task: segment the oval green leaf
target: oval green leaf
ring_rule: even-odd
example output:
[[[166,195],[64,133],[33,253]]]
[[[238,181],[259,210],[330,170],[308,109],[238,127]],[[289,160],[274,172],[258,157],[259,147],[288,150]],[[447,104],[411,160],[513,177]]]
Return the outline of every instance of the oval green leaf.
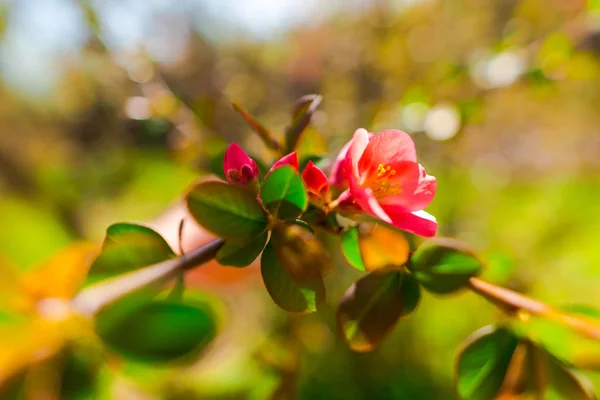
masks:
[[[198,306],[166,300],[156,300],[139,306],[125,315],[118,321],[109,325],[96,327],[98,334],[107,345],[127,357],[144,362],[166,362],[194,354],[208,345],[216,335],[217,329],[215,318],[210,311]]]
[[[455,387],[459,398],[471,400],[489,400],[495,398],[501,387],[510,363],[519,341],[518,337],[505,327],[487,326],[478,330],[466,339],[458,355],[455,370]]]
[[[158,263],[175,256],[172,250],[164,239],[156,232],[149,228],[140,225],[124,223],[118,223],[108,227],[101,254],[95,260],[90,268],[86,284],[90,284],[147,266]]]
[[[366,271],[366,268],[362,259],[360,251],[359,242],[359,230],[358,226],[351,226],[342,233],[341,238],[342,252],[344,256],[350,265],[357,269],[361,271]]]
[[[236,241],[232,240],[226,242],[219,250],[216,255],[216,259],[221,265],[239,267],[245,267],[249,265],[258,257],[265,246],[268,238],[268,231],[266,230],[259,234],[258,236]]]
[[[187,195],[187,205],[191,214],[200,225],[217,236],[227,239],[243,239],[257,235],[264,231],[267,225],[267,217],[254,195],[247,189],[236,185],[232,185],[218,181],[199,182]]]
[[[442,294],[447,294],[462,289],[467,285],[469,278],[479,274],[483,266],[482,262],[478,259],[472,250],[467,247],[464,243],[453,239],[445,238],[435,238],[427,241],[420,246],[410,259],[410,268],[421,285],[431,292]]]
[[[577,400],[589,400],[595,398],[588,384],[579,377],[566,365],[543,348],[526,338],[522,338],[506,328],[489,326],[476,332],[467,339],[458,357],[456,368],[455,384],[459,397],[463,399],[485,400],[499,398],[540,398],[552,400],[568,399]]]
[[[381,269],[373,272],[356,282],[347,290],[339,304],[337,312],[337,324],[338,332],[351,349],[363,352],[372,350],[386,338],[400,318],[411,313],[417,306],[420,299],[420,286],[413,276],[396,269]]]
[[[288,165],[284,165],[269,173],[266,178],[261,187],[261,196],[263,203],[269,212],[278,219],[294,219],[307,209],[308,203],[308,196],[302,179],[293,167]]]
[[[267,291],[275,303],[284,310],[297,313],[311,313],[317,311],[325,301],[325,288],[321,275],[316,271],[312,269],[312,273],[306,273],[301,276],[293,276],[280,261],[277,256],[273,243],[270,241],[264,249],[261,258],[261,272]]]

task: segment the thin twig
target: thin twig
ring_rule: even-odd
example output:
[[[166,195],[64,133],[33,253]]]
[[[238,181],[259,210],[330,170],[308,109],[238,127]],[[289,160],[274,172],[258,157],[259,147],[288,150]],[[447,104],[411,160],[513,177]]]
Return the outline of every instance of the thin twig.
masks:
[[[530,298],[506,288],[501,287],[482,280],[478,278],[472,277],[469,281],[469,288],[474,292],[478,294],[509,312],[515,314],[521,310],[539,316],[556,321],[572,329],[585,336],[596,340],[600,340],[600,325],[591,320],[567,315],[559,311],[540,301]]]
[[[165,281],[172,278],[186,270],[199,266],[209,261],[215,257],[217,252],[224,243],[224,239],[216,239],[209,243],[177,258],[172,259],[115,277],[88,287],[81,291],[71,302],[73,309],[86,316],[93,316],[109,305],[137,290],[155,283]]]

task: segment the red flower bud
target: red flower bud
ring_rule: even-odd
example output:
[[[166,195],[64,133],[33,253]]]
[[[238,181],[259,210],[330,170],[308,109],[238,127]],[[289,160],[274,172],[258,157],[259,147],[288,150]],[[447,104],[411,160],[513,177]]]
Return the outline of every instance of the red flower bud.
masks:
[[[233,142],[228,148],[225,154],[224,159],[223,166],[226,177],[229,182],[244,185],[258,177],[258,167],[255,161],[248,156],[237,143]]]
[[[313,161],[309,161],[304,170],[302,174],[302,177],[306,185],[309,195],[314,198],[320,199],[327,193],[329,189],[329,185],[327,177],[323,171],[314,165]]]

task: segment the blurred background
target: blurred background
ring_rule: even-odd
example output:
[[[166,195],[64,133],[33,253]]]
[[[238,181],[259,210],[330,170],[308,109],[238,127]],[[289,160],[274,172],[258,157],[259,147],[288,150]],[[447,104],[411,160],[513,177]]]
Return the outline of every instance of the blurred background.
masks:
[[[581,303],[600,306],[600,65],[600,1],[594,0],[185,0],[0,0],[0,258],[24,271],[32,268],[75,239],[101,240],[106,226],[117,221],[148,221],[163,213],[195,179],[213,171],[226,144],[236,139],[256,157],[269,155],[230,103],[236,102],[281,136],[296,98],[314,92],[324,97],[310,132],[312,151],[334,155],[359,126],[375,132],[388,128],[403,129],[414,136],[421,162],[438,180],[438,194],[429,211],[439,219],[441,234],[470,241],[490,261],[484,278],[554,304]],[[335,249],[336,268],[327,279],[328,305],[313,316],[289,316],[270,301],[255,267],[242,270],[212,266],[194,272],[190,282],[225,301],[226,327],[214,348],[197,363],[182,370],[119,363],[105,380],[111,397],[122,399],[452,399],[452,365],[458,344],[475,329],[502,318],[494,308],[469,293],[443,298],[425,295],[418,311],[402,322],[380,348],[369,354],[351,353],[335,335],[335,307],[343,292],[361,274],[347,266]]]

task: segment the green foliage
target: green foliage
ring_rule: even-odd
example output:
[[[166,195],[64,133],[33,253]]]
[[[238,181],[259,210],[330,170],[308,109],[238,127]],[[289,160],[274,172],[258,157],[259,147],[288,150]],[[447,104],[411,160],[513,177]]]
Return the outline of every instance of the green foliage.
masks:
[[[140,225],[122,223],[118,223],[108,227],[103,245],[102,252],[90,267],[87,284],[93,283],[160,262],[175,256],[174,252],[160,235],[151,229]]]
[[[265,246],[267,241],[269,232],[265,230],[257,236],[239,240],[231,240],[226,242],[217,252],[216,259],[222,265],[238,267],[245,267],[251,264],[259,255]]]
[[[220,237],[228,239],[239,240],[258,235],[267,228],[267,217],[254,195],[245,188],[216,181],[201,182],[193,188],[187,195],[187,205],[191,214],[199,224],[209,231]]]
[[[126,314],[118,321],[107,326],[98,328],[98,334],[107,345],[127,357],[146,362],[166,362],[189,356],[206,347],[215,336],[217,332],[217,325],[214,316],[210,310],[195,304],[185,304],[168,300],[155,300],[137,307]]]
[[[239,113],[244,119],[248,125],[261,139],[267,147],[273,150],[278,150],[280,146],[273,136],[270,131],[259,122],[250,114],[243,110],[238,104],[234,103],[232,105],[235,111]]]
[[[600,367],[600,341],[594,339],[579,332],[575,331],[558,320],[540,317],[540,316],[531,315],[526,318],[513,321],[511,327],[520,336],[529,338],[550,351],[554,356],[575,367],[598,371]],[[598,324],[600,320],[600,314],[597,308],[581,305],[572,305],[560,308],[563,318],[578,318],[584,328],[588,324]]]
[[[342,251],[344,256],[350,265],[357,269],[361,271],[366,271],[366,268],[362,259],[360,251],[359,242],[359,237],[358,226],[351,226],[342,233],[341,239]]]
[[[292,274],[284,265],[278,257],[272,239],[264,248],[261,260],[261,273],[266,288],[275,303],[286,311],[298,313],[309,313],[317,311],[325,302],[325,287],[319,271],[309,270],[302,274]]]
[[[518,345],[518,338],[508,329],[489,326],[479,330],[466,339],[457,359],[455,384],[457,392],[460,398],[472,400],[486,400],[494,398],[500,389],[513,354]]]
[[[99,366],[97,360],[93,360],[90,356],[81,351],[76,352],[69,349],[63,357],[63,367],[60,387],[61,391],[60,398],[66,400],[82,400],[93,399],[97,390],[96,386],[97,384],[96,380]]]
[[[595,398],[588,385],[578,377],[563,363],[543,348],[536,345],[527,339],[522,339],[510,330],[503,327],[489,326],[481,329],[467,338],[458,356],[456,366],[455,385],[457,393],[461,399],[484,400],[505,396],[510,399],[519,396],[535,395],[535,398],[586,400]]]
[[[275,217],[283,220],[296,218],[308,208],[308,196],[302,179],[292,166],[284,165],[271,172],[266,178],[262,185],[260,190],[263,203],[269,212]]]
[[[447,238],[435,238],[427,241],[419,247],[410,260],[410,268],[413,273],[421,285],[430,291],[435,293],[444,294],[450,293],[464,288],[470,278],[479,274],[482,268],[482,263],[477,257],[474,252],[461,242]]]
[[[400,318],[409,314],[415,310],[420,300],[420,286],[413,276],[396,269],[380,269],[369,274],[353,284],[346,292],[339,305],[337,313],[338,333],[354,351],[370,351],[383,341],[393,328]]]
[[[295,109],[293,113],[293,120],[290,126],[286,129],[285,140],[285,154],[295,150],[302,134],[311,121],[313,115],[323,98],[319,95],[305,95],[297,101]]]

